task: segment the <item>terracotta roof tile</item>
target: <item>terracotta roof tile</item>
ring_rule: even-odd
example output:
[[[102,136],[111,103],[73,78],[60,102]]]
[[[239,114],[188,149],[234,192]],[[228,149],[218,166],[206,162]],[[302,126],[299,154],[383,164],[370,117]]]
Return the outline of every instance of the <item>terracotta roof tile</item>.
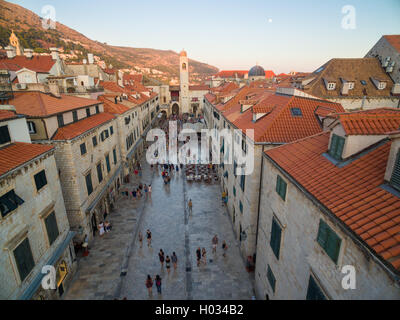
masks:
[[[337,167],[322,155],[328,150],[330,132],[325,132],[267,151],[266,155],[284,170],[359,236],[375,251],[400,271],[400,266],[397,262],[400,258],[397,248],[400,244],[400,219],[399,198],[384,190],[380,187],[383,183],[389,153],[391,145],[390,141],[384,142],[379,146],[371,149],[362,157],[341,168]],[[319,172],[319,168],[324,168],[326,174],[322,176]],[[312,187],[316,182],[320,186],[316,189]]]
[[[18,118],[18,116],[15,112],[7,110],[0,110],[0,121],[10,120],[13,119]]]
[[[84,119],[72,124],[63,127],[58,129],[52,139],[53,140],[69,140],[79,136],[84,133],[106,123],[116,118],[114,115],[107,113],[100,113],[93,116]]]
[[[26,68],[33,71],[41,73],[48,73],[56,62],[51,56],[43,56],[34,56],[31,58],[27,58],[24,56],[17,56],[13,58],[6,58],[0,59],[0,64],[2,64],[2,69],[4,66],[8,70],[13,71],[17,71],[21,69]]]
[[[0,149],[0,177],[6,173],[11,170],[16,168],[48,151],[53,149],[53,146],[45,145],[24,143],[16,142],[1,148]]]
[[[338,116],[339,120],[343,127],[347,135],[379,135],[386,134],[393,131],[400,129],[400,112],[392,113],[379,113],[375,114],[371,113],[354,113],[342,114]]]

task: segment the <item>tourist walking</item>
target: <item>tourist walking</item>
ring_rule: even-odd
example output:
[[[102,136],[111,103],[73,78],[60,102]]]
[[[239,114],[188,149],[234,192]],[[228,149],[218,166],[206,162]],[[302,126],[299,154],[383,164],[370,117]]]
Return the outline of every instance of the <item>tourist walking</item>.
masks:
[[[223,251],[223,257],[226,257],[226,253],[228,249],[228,247],[226,243],[226,241],[223,241],[222,247]]]
[[[207,263],[207,253],[205,248],[202,249],[202,254],[203,262],[206,266]]]
[[[140,248],[144,247],[143,246],[143,237],[142,232],[139,232],[138,238],[140,243]]]
[[[162,279],[158,274],[155,279],[155,281],[158,293],[161,295],[162,293]]]
[[[150,185],[149,184],[148,191],[149,198],[151,198],[152,194],[152,186]]]
[[[104,237],[103,236],[105,232],[104,223],[102,222],[98,225],[98,229],[99,231],[100,237]]]
[[[136,200],[137,196],[137,191],[135,188],[132,192],[133,199]]]
[[[150,275],[148,275],[146,281],[146,283],[145,283],[147,290],[148,288],[149,297],[153,296],[152,295],[153,280],[152,279]]]
[[[212,240],[212,249],[213,247],[212,251],[215,255],[217,251],[218,239],[217,235],[215,235]]]
[[[152,238],[152,234],[150,230],[147,230],[147,239],[148,247],[151,247]]]
[[[201,248],[199,247],[196,252],[197,258],[197,265],[198,267],[200,266],[202,251],[201,253]]]
[[[162,249],[160,249],[160,251],[158,255],[159,255],[160,265],[161,263],[161,268],[163,268],[165,259],[165,257],[164,253]]]
[[[165,261],[166,263],[166,267],[168,274],[170,274],[171,260],[169,256],[167,256]]]
[[[178,269],[177,268],[178,259],[176,254],[174,251],[171,260],[172,258],[173,267],[174,265],[174,270]]]
[[[190,199],[188,205],[190,215],[191,213],[192,215],[193,206],[192,199]]]
[[[147,200],[148,196],[148,188],[146,184],[144,186],[145,197]]]

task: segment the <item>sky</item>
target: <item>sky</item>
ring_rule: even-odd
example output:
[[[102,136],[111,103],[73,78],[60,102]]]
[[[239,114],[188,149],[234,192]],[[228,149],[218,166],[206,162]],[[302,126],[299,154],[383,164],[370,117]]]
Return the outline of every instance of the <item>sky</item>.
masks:
[[[68,0],[10,0],[42,16],[42,8],[47,5],[55,6],[56,20],[92,39],[112,45],[179,51],[185,49],[191,59],[210,64],[220,69],[247,70],[257,64],[276,73],[294,71],[311,72],[332,58],[364,57],[372,46],[385,34],[400,34],[400,0],[273,0],[140,0]],[[342,12],[344,6],[353,6],[350,10]]]

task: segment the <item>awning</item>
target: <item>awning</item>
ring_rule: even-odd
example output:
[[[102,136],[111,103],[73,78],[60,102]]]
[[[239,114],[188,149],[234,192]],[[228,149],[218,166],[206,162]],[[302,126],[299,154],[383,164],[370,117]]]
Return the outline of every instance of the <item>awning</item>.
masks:
[[[111,184],[112,184],[115,179],[120,173],[122,169],[121,166],[116,170],[116,171],[111,179],[109,179],[109,181],[107,184],[99,194],[96,198],[89,206],[86,210],[86,212],[90,213],[94,210],[98,203],[104,195],[107,190]]]
[[[24,291],[22,295],[20,296],[18,300],[27,300],[31,299],[41,284],[42,280],[45,275],[41,273],[41,268],[38,274]],[[54,266],[54,265],[63,253],[75,235],[75,232],[71,231],[67,234],[67,235],[64,241],[60,244],[46,264],[45,263],[42,267],[45,265],[50,265]]]

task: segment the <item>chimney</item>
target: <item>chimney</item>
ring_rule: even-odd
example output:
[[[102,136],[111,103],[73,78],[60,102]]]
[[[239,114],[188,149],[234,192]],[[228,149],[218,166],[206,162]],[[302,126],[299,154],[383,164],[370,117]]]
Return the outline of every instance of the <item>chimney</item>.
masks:
[[[57,48],[50,48],[51,54],[53,60],[59,60],[59,49]]]
[[[83,64],[86,65],[87,63],[87,59],[83,59]]]
[[[10,59],[14,58],[16,55],[16,50],[13,46],[9,46],[5,48],[5,49],[7,53],[7,57]]]
[[[24,49],[24,54],[26,58],[31,59],[33,56],[33,50],[31,49]]]
[[[395,95],[400,95],[400,83],[395,83],[393,86],[392,90],[392,94]]]
[[[90,65],[94,64],[94,55],[91,53],[89,53],[88,56],[88,60],[89,64],[92,64]]]
[[[57,81],[58,80],[48,80],[49,92],[56,97],[59,98],[61,97],[59,87]]]

